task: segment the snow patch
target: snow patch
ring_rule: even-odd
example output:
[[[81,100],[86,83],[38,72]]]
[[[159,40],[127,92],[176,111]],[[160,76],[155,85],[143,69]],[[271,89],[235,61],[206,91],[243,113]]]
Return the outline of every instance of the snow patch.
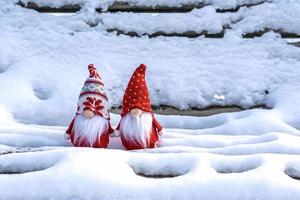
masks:
[[[33,154],[34,153],[29,153],[23,154],[25,153],[1,155],[0,160],[0,175],[7,174],[22,174],[26,173],[42,171],[47,169],[51,167],[57,163],[59,161],[60,157],[56,155],[50,159],[49,156],[47,160],[43,159],[46,154],[44,153],[36,152]]]
[[[154,156],[150,154],[149,155],[145,155],[141,156],[142,155],[135,156],[128,161],[129,164],[137,175],[148,178],[172,178],[185,175],[186,174],[191,170],[196,162],[196,160],[192,158],[184,157],[181,158],[181,162],[179,164],[177,161],[177,156],[173,154]]]
[[[13,116],[12,116],[11,112],[8,111],[4,106],[0,104],[0,123],[7,123],[15,121],[13,120]]]
[[[263,161],[264,160],[258,157],[253,157],[255,158],[251,158],[239,159],[240,158],[234,159],[228,159],[225,161],[218,161],[212,162],[212,165],[213,167],[216,171],[217,172],[221,174],[239,173],[243,173],[257,168],[262,165]]]

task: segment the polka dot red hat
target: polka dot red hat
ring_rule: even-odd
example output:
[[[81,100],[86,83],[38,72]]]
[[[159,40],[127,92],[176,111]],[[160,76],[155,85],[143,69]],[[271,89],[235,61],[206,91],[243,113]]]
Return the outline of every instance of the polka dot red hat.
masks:
[[[90,64],[88,68],[90,74],[89,76],[86,80],[80,93],[79,100],[78,98],[78,103],[77,114],[81,113],[85,110],[90,110],[94,112],[94,113],[103,117],[107,119],[110,119],[108,98],[105,93],[104,86],[103,82],[94,65]]]
[[[133,109],[138,108],[146,112],[152,112],[149,94],[145,79],[146,65],[142,64],[135,70],[128,84],[127,88],[123,97],[123,109],[121,114],[122,118],[124,116]]]

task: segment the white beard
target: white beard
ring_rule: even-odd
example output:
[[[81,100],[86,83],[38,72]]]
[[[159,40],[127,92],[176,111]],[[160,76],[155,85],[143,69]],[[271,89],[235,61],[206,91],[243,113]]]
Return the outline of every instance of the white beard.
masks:
[[[125,139],[131,141],[134,143],[139,142],[137,143],[143,144],[145,148],[147,147],[149,139],[152,129],[152,124],[153,120],[152,115],[153,114],[144,112],[140,116],[136,117],[133,116],[129,113],[124,116],[121,121],[120,128],[120,132]]]
[[[78,114],[75,119],[73,131],[74,135],[74,141],[77,142],[87,141],[88,142],[91,147],[99,137],[100,138],[102,134],[106,132],[108,129],[108,120],[100,116],[96,115],[94,116],[90,119],[85,118],[82,114]]]

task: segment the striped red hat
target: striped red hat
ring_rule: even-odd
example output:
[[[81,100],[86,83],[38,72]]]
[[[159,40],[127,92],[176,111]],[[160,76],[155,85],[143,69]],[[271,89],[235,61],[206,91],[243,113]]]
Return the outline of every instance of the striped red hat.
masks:
[[[138,108],[146,112],[152,112],[150,99],[149,94],[149,93],[145,79],[146,65],[142,64],[135,70],[128,84],[127,88],[123,97],[123,109],[121,115],[122,117],[126,115],[127,113],[131,111],[131,109]]]
[[[77,114],[81,113],[85,110],[89,110],[93,111],[96,115],[99,115],[107,119],[110,119],[109,110],[109,106],[108,99],[105,93],[104,86],[104,85],[101,78],[93,64],[89,64],[88,69],[90,74],[89,76],[86,80],[80,93],[80,95],[78,101],[78,105]]]

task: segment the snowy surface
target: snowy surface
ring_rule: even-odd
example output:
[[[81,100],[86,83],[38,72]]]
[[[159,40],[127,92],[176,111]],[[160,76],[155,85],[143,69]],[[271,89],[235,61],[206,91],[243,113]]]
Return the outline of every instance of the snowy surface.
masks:
[[[132,38],[125,36],[117,36],[113,33],[108,34],[100,24],[93,28],[86,23],[98,23],[102,19],[104,23],[110,24],[109,19],[105,20],[102,15],[81,13],[69,16],[54,16],[47,14],[40,14],[35,11],[7,4],[2,4],[0,12],[0,25],[1,29],[0,34],[0,80],[1,90],[0,101],[1,119],[8,121],[13,118],[20,122],[27,123],[54,125],[67,125],[75,112],[77,98],[83,83],[88,74],[87,66],[90,62],[95,64],[103,78],[111,106],[120,106],[123,94],[131,74],[140,63],[144,63],[148,66],[147,73],[147,79],[153,105],[167,105],[176,107],[180,109],[188,109],[192,107],[204,108],[208,106],[218,105],[222,106],[237,105],[246,108],[257,105],[268,104],[273,93],[281,88],[284,84],[296,85],[300,83],[298,67],[300,63],[300,49],[290,45],[274,33],[269,33],[260,38],[249,40],[240,39],[239,31],[227,31],[223,40],[200,38],[192,39],[171,37],[167,38],[161,37],[150,39],[146,37],[138,38]],[[213,30],[219,29],[222,25],[222,22],[214,24]],[[207,7],[202,12],[216,12]],[[202,21],[204,27],[210,23]],[[194,24],[184,23],[187,27]],[[220,96],[225,98],[216,98]]]
[[[216,13],[216,10],[212,6],[208,6],[201,9],[195,9],[188,13],[171,13],[167,14],[151,13],[145,13],[141,14],[135,13],[106,13],[101,15],[101,22],[98,26],[102,26],[107,29],[115,29],[123,31],[126,33],[130,32],[134,32],[139,35],[148,34],[152,34],[157,32],[172,33],[183,33],[189,31],[193,31],[197,33],[201,33],[206,30],[209,33],[219,33],[223,31],[223,28],[231,23],[231,18],[232,14],[226,14]]]
[[[153,14],[145,13],[141,14],[133,13],[116,13],[112,14],[106,13],[99,16],[88,17],[97,19],[101,28],[116,29],[126,32],[135,32],[139,35],[150,34],[161,31],[167,33],[180,33],[188,31],[194,31],[200,34],[204,29],[210,33],[220,33],[225,25],[231,28],[236,32],[240,34],[251,33],[270,29],[278,31],[282,31],[300,35],[300,1],[276,0],[271,1],[263,0],[212,0],[162,0],[131,0],[126,2],[136,5],[153,6],[179,6],[184,4],[203,3],[208,5],[201,9],[195,9],[189,13],[181,14],[176,13],[168,14]],[[46,5],[54,7],[59,7],[68,4],[81,4],[83,8],[83,12],[93,12],[95,7],[101,7],[105,9],[115,1],[113,0],[96,1],[90,0],[30,0],[30,2],[34,2],[41,6]],[[227,9],[239,7],[243,6],[238,12],[216,13],[216,9]],[[259,4],[248,8],[242,5]],[[26,4],[29,0],[22,0]]]
[[[158,32],[171,33],[182,33],[192,31],[199,33],[206,31],[209,33],[221,33],[226,26],[233,30],[237,34],[241,34],[252,33],[271,29],[273,30],[291,33],[300,34],[300,1],[275,1],[271,3],[266,3],[248,8],[244,7],[235,13],[228,12],[226,13],[217,13],[214,6],[207,6],[201,9],[195,9],[188,13],[155,14],[147,13],[138,14],[136,13],[115,13],[113,14],[105,13],[101,15],[99,26],[108,29],[115,29],[120,30],[126,33],[131,32],[137,33],[138,35],[151,34]]]
[[[74,148],[63,137],[66,127],[54,126],[26,125],[13,122],[0,123],[0,197],[4,199],[115,199],[205,199],[242,200],[263,199],[282,200],[286,199],[295,200],[300,199],[300,158],[300,123],[298,115],[300,108],[298,100],[300,96],[299,91],[300,87],[293,87],[289,85],[283,87],[272,95],[270,102],[274,108],[270,110],[255,109],[236,113],[226,113],[207,117],[157,116],[158,120],[167,128],[167,132],[161,137],[161,144],[159,148],[134,151],[125,151],[119,138],[111,139],[108,149]],[[112,118],[113,126],[118,121],[119,117],[113,114]]]
[[[64,140],[63,134],[66,127],[54,127],[8,123],[0,125],[0,187],[0,197],[4,199],[99,199],[204,199],[267,199],[282,200],[286,199],[297,200],[300,196],[299,180],[295,179],[300,177],[300,133],[281,109],[267,110],[254,110],[237,113],[222,114],[214,116],[201,118],[194,117],[158,116],[159,120],[167,127],[172,127],[176,121],[188,124],[195,130],[167,128],[167,132],[161,139],[161,144],[160,148],[135,151],[124,151],[119,138],[111,140],[109,149],[72,148],[70,144]]]
[[[224,39],[218,40],[203,38],[192,39],[180,38],[133,38],[108,34],[103,26],[113,25],[117,19],[106,14],[82,13],[66,16],[54,16],[20,8],[0,1],[0,189],[0,199],[198,199],[233,199],[300,200],[300,116],[300,48],[289,45],[275,33],[269,33],[259,38],[249,40],[241,39],[240,35],[245,31],[253,31],[263,26],[255,20],[263,19],[263,23],[280,28],[282,24],[297,31],[297,13],[292,11],[289,19],[285,14],[297,8],[297,1],[289,1],[290,9],[275,6],[281,2],[274,0],[274,4],[266,4],[239,11],[238,15],[247,16],[233,27],[234,31],[227,31]],[[156,116],[167,131],[161,138],[160,148],[135,151],[124,151],[119,138],[111,139],[108,149],[73,148],[63,137],[66,126],[74,115],[77,99],[83,83],[88,74],[86,66],[94,62],[103,78],[108,96],[112,106],[120,106],[123,92],[134,69],[141,63],[147,64],[147,79],[153,105],[167,104],[182,109],[215,105],[238,105],[246,108],[253,105],[266,104],[270,109],[254,109],[241,112],[220,114],[207,117],[173,116]],[[209,19],[199,22],[199,27],[189,23],[167,28],[171,31],[175,27],[180,27],[178,31],[191,28],[218,30],[225,23],[223,18],[216,17],[217,23],[207,27]],[[220,15],[209,6],[202,10],[195,10],[189,14],[191,18],[201,14]],[[149,24],[150,19],[144,23],[153,32],[165,27],[160,24]],[[132,27],[126,23],[118,25],[127,30],[133,28],[143,33],[144,27]],[[272,13],[282,11],[282,20],[275,24]],[[117,126],[120,116],[112,114],[112,125]],[[270,6],[271,12],[263,11],[258,15],[252,10],[266,8]],[[225,1],[230,5],[245,3],[247,1]],[[115,17],[130,18],[130,14],[116,14]],[[169,17],[163,14],[164,23],[168,23]],[[87,23],[99,24],[92,28]],[[178,15],[181,20],[186,20],[184,16]],[[58,2],[68,2],[52,0],[54,4]]]

